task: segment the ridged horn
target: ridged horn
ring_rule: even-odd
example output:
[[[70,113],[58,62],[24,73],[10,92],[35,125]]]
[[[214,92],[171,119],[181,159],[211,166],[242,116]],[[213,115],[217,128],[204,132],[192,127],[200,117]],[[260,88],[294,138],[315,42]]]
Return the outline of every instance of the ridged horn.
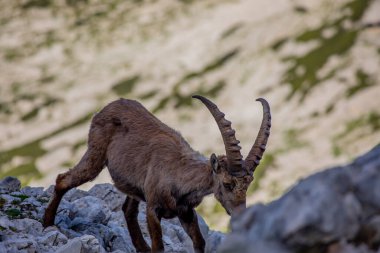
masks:
[[[218,126],[222,136],[225,148],[228,165],[229,173],[234,176],[242,176],[243,172],[245,174],[242,167],[242,156],[240,152],[241,148],[239,145],[240,142],[236,139],[235,134],[235,130],[231,126],[231,122],[224,118],[225,114],[219,110],[217,106],[212,102],[203,96],[197,95],[192,96],[192,97],[200,100],[208,109],[214,118]]]
[[[248,169],[253,173],[258,165],[259,165],[261,159],[266,148],[266,145],[270,134],[271,120],[270,107],[268,103],[265,99],[261,98],[256,99],[256,101],[260,101],[263,107],[263,118],[261,124],[261,126],[253,146],[245,160],[245,164]]]

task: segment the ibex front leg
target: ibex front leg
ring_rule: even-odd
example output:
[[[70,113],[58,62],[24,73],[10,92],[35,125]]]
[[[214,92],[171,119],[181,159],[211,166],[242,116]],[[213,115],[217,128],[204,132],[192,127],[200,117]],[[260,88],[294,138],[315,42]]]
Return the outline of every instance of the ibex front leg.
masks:
[[[191,238],[193,242],[195,252],[198,253],[203,253],[205,248],[205,241],[201,233],[198,223],[197,215],[194,209],[189,208],[186,212],[182,213],[180,213],[179,218],[180,222],[184,229]]]
[[[152,243],[152,252],[164,252],[164,247],[162,239],[162,231],[160,221],[161,219],[156,212],[154,207],[150,206],[148,202],[146,211],[148,228]]]
[[[138,211],[139,201],[136,200],[129,197],[127,197],[125,202],[122,207],[122,209],[124,213],[128,228],[132,241],[133,244],[136,249],[137,252],[150,252],[151,250],[144,239],[139,225],[138,222],[137,215],[138,217]]]

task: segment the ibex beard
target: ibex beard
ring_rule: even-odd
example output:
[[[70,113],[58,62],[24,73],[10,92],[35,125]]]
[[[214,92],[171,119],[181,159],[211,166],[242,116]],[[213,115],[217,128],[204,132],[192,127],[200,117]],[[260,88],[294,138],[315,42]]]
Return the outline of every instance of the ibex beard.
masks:
[[[225,119],[223,114],[214,103],[202,96],[197,95],[192,98],[197,98],[208,108],[215,120],[220,130],[224,143],[226,155],[217,156],[213,153],[209,160],[199,153],[193,150],[180,134],[163,123],[136,101],[124,99],[120,99],[109,104],[93,117],[90,128],[88,139],[88,149],[77,165],[65,173],[58,175],[53,196],[46,210],[44,217],[44,227],[53,225],[57,209],[64,194],[69,190],[95,178],[106,165],[116,187],[128,196],[122,207],[133,244],[138,252],[164,252],[160,219],[178,217],[184,229],[193,241],[195,252],[204,252],[205,242],[198,225],[197,216],[194,208],[200,204],[204,196],[213,193],[218,201],[222,204],[229,215],[246,206],[246,191],[253,179],[253,173],[264,153],[269,135],[271,120],[269,104],[262,98],[257,99],[263,106],[263,117],[260,129],[252,148],[244,161],[240,151],[240,146],[230,122]],[[145,241],[137,220],[139,201],[146,201],[146,213],[148,228],[151,239],[151,248]]]

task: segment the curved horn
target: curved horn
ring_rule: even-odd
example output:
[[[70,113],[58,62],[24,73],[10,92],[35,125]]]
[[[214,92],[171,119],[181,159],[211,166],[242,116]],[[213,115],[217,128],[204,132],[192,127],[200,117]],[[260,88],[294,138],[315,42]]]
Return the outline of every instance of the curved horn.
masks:
[[[231,126],[231,122],[224,118],[225,114],[221,112],[215,104],[203,96],[197,95],[192,96],[192,97],[200,100],[209,110],[213,116],[218,126],[222,136],[225,147],[226,155],[229,169],[229,173],[236,176],[241,175],[243,171],[242,166],[242,156],[240,152],[241,147],[239,145],[240,142],[236,139],[235,134],[235,130],[233,130]]]
[[[271,120],[270,108],[268,103],[265,99],[261,98],[259,98],[255,100],[260,102],[262,102],[261,103],[263,107],[263,117],[260,129],[257,136],[253,146],[248,155],[245,161],[246,166],[251,172],[255,172],[254,171],[259,164],[260,161],[266,148],[266,145],[270,134]]]

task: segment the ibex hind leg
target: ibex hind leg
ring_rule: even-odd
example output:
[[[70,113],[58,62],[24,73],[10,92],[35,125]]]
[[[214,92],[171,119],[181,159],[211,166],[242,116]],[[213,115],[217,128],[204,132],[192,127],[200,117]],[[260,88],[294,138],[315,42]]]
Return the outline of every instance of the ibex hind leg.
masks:
[[[103,167],[103,161],[101,166],[99,161],[95,161],[98,159],[93,159],[91,152],[87,151],[85,155],[77,166],[65,173],[60,174],[57,176],[56,183],[54,191],[53,196],[45,212],[44,219],[44,227],[54,225],[54,221],[57,209],[62,198],[65,193],[71,189],[92,180],[99,174]],[[98,164],[95,163],[98,162]]]
[[[136,200],[129,197],[127,197],[122,207],[127,224],[128,228],[132,241],[133,244],[136,249],[137,252],[151,252],[151,248],[148,245],[143,237],[138,221],[137,216],[138,218],[138,211],[139,201]]]
[[[95,118],[91,127],[89,136],[88,149],[78,164],[72,169],[65,173],[60,174],[57,176],[55,189],[51,200],[45,212],[43,223],[44,227],[54,225],[55,216],[60,202],[64,194],[71,189],[96,178],[103,168],[105,164],[106,156],[106,150],[109,142],[111,131],[106,131],[107,125],[97,126],[94,122]]]

